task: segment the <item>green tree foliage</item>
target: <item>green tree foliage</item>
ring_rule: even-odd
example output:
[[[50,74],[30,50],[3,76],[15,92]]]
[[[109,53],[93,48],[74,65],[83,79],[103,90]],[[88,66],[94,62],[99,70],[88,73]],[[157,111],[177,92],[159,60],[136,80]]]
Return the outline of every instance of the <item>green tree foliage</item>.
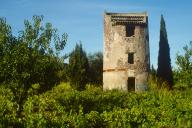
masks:
[[[28,94],[29,89],[31,89],[33,84],[39,84],[39,91],[45,91],[52,88],[56,84],[59,82],[58,71],[62,70],[63,66],[62,62],[58,56],[60,51],[65,47],[67,40],[67,35],[65,32],[60,39],[58,35],[57,30],[53,28],[51,23],[46,23],[44,26],[42,22],[43,20],[43,16],[33,16],[33,22],[26,20],[24,22],[24,30],[20,31],[19,36],[15,37],[12,36],[11,27],[7,24],[5,19],[1,18],[0,21],[0,79],[1,85],[4,85],[11,89],[15,97],[14,98],[18,105],[18,115],[20,115],[20,111],[22,111],[22,105],[26,99]]]
[[[69,56],[69,62],[67,71],[68,79],[70,83],[75,89],[79,90],[83,90],[85,89],[85,85],[88,83],[88,79],[89,75],[88,77],[89,66],[88,59],[86,53],[83,49],[82,46],[81,42],[80,44],[76,44],[75,48],[71,53]]]
[[[151,71],[150,71],[152,75],[152,76],[156,76],[157,72],[153,65],[151,67]]]
[[[8,77],[7,72],[11,72],[10,71],[3,68],[6,67],[7,63],[6,60],[9,56],[10,55],[12,50],[14,47],[16,43],[16,39],[13,37],[11,29],[11,26],[6,23],[6,19],[4,18],[0,18],[0,81],[1,83],[5,80],[9,78],[9,75]]]
[[[152,64],[150,71],[150,80],[154,81],[154,83],[157,79],[157,71]]]
[[[173,82],[173,78],[171,64],[170,54],[170,50],[167,37],[167,34],[165,22],[163,16],[164,15],[161,15],[160,28],[160,33],[159,50],[158,61],[157,76],[159,80],[160,84],[158,85],[162,85],[162,82],[166,82],[169,86],[170,90],[172,88]]]
[[[89,66],[89,81],[91,84],[98,85],[102,86],[102,84],[103,80],[102,82],[103,77],[102,79],[103,75],[103,53],[101,52],[97,52],[93,54],[89,54],[88,56]]]
[[[88,128],[113,127],[117,128],[122,127],[126,128],[137,127],[142,127],[146,128],[153,127],[187,127],[192,128],[192,105],[191,101],[192,95],[192,90],[187,90],[182,92],[174,91],[163,91],[161,90],[149,91],[145,93],[128,93],[115,90],[111,91],[107,91],[103,92],[102,89],[97,87],[88,89],[83,91],[78,91],[71,88],[68,84],[64,83],[55,87],[51,90],[39,95],[32,95],[26,100],[24,104],[24,108],[22,112],[22,119],[15,116],[16,107],[14,107],[14,103],[12,100],[12,95],[9,91],[4,89],[0,90],[0,112],[0,127],[16,127],[19,122],[20,127],[65,127]]]
[[[191,87],[192,87],[192,42],[190,42],[188,46],[187,44],[184,48],[183,46],[184,54],[185,55],[181,55],[177,54],[176,59],[177,68],[178,68],[175,72],[175,76],[176,86],[179,86],[177,87],[185,89]]]

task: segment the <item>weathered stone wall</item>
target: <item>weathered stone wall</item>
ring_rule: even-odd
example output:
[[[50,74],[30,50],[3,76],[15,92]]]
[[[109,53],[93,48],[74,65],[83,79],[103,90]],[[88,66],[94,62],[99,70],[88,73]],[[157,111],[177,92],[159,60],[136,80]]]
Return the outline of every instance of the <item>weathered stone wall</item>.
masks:
[[[141,91],[146,89],[147,85],[146,86],[150,66],[149,55],[149,39],[148,30],[147,15],[142,13],[141,16],[143,16],[146,20],[140,24],[136,22],[135,24],[131,23],[135,25],[135,32],[134,36],[130,37],[126,37],[126,27],[127,23],[122,23],[118,24],[118,20],[115,25],[112,20],[112,16],[117,15],[121,18],[127,16],[133,16],[135,15],[140,16],[139,14],[112,14],[106,13],[104,16],[104,54],[103,75],[103,88],[104,90],[111,89],[117,89],[128,90],[128,85],[127,83],[128,77],[135,77],[135,81],[136,83],[135,87],[135,91]],[[128,61],[128,53],[131,53],[129,52],[134,53],[134,64],[129,64]]]

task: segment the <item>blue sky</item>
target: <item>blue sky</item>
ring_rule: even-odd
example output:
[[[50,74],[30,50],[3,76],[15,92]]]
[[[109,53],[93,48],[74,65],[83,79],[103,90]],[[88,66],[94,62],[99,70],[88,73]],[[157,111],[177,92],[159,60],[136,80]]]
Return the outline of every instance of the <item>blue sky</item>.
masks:
[[[69,39],[65,51],[66,53],[71,51],[74,47],[77,42],[82,41],[83,46],[88,53],[93,52],[99,51],[103,51],[103,15],[104,11],[113,12],[142,12],[147,11],[149,16],[149,30],[150,44],[151,62],[156,68],[158,53],[159,37],[160,15],[163,14],[165,19],[166,23],[171,54],[172,66],[174,66],[175,60],[175,56],[177,52],[182,52],[182,47],[192,40],[191,32],[192,26],[192,0],[127,0],[0,0],[0,17],[6,17],[7,21],[12,27],[13,32],[16,34],[18,31],[23,29],[23,22],[25,18],[31,20],[33,15],[44,15],[44,22],[51,22],[56,29],[57,27],[60,33],[65,32],[69,34]]]

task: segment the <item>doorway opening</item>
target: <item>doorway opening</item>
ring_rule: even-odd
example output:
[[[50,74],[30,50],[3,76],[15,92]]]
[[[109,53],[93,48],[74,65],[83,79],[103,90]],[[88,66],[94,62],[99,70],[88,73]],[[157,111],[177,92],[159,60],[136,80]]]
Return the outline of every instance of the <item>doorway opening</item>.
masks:
[[[135,77],[128,77],[127,83],[128,91],[135,91]]]

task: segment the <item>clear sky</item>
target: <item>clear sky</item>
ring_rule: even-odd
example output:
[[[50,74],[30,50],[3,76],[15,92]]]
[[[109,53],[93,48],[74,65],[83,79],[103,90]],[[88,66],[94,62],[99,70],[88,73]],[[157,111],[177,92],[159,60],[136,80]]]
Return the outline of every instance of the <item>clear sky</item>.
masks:
[[[25,18],[31,20],[33,15],[44,15],[44,22],[51,22],[56,29],[57,27],[60,33],[65,32],[69,34],[69,38],[65,52],[70,52],[74,47],[77,42],[82,41],[83,46],[88,53],[93,52],[99,51],[103,51],[103,17],[104,11],[113,12],[142,12],[147,11],[149,16],[149,30],[150,44],[151,62],[156,68],[158,55],[159,35],[160,19],[160,15],[163,14],[166,22],[167,29],[172,61],[172,66],[174,66],[175,60],[175,56],[178,51],[182,52],[182,47],[190,41],[192,40],[192,0],[0,0],[0,17],[6,17],[7,21],[12,27],[13,32],[16,34],[18,31],[23,29],[23,22]]]

